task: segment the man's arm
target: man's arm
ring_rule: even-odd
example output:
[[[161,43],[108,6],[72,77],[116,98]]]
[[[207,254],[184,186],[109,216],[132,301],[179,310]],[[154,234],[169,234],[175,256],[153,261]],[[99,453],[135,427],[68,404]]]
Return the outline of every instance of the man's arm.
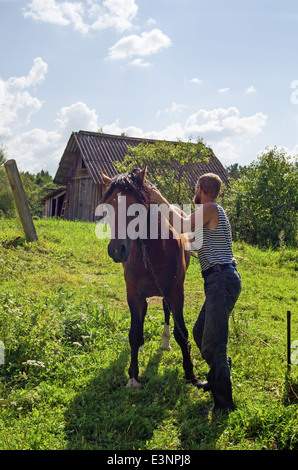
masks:
[[[180,209],[173,205],[170,205],[166,199],[162,196],[160,192],[154,189],[150,189],[150,203],[158,204],[161,211],[178,233],[182,233],[193,232],[200,227],[205,226],[209,223],[211,219],[214,214],[214,204],[209,204],[201,205],[199,209],[192,213],[188,216]]]

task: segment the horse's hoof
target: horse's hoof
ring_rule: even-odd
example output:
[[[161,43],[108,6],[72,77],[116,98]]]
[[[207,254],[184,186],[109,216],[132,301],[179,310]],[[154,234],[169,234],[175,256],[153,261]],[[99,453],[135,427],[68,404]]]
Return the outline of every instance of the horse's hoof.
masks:
[[[162,349],[168,351],[172,350],[171,349],[171,348],[170,344],[166,341],[162,343]]]
[[[131,378],[131,380],[130,378],[126,386],[126,387],[131,389],[140,390],[141,388],[141,386],[135,378]]]

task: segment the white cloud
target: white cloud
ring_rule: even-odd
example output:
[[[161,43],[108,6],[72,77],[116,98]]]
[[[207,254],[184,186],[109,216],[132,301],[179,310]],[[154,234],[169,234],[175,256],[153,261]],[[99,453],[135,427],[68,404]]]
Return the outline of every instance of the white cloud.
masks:
[[[8,80],[9,86],[21,89],[28,88],[37,85],[43,81],[48,69],[48,65],[39,57],[34,59],[32,68],[30,70],[27,76],[24,76],[15,78],[13,77]]]
[[[223,94],[228,93],[230,90],[230,88],[221,88],[217,90],[218,93]]]
[[[145,132],[138,128],[138,136],[151,137],[162,135],[162,138],[179,138],[184,139],[202,137],[209,142],[225,142],[225,145],[230,142],[228,139],[239,138],[248,142],[262,132],[263,129],[266,124],[267,116],[262,113],[257,113],[248,117],[241,117],[238,109],[234,107],[226,108],[219,108],[208,111],[203,109],[189,116],[184,125],[178,122],[170,125],[166,128],[160,131],[155,131]],[[116,123],[103,127],[104,131],[108,133],[107,129],[113,127],[114,131],[128,133],[134,127],[120,128],[118,120]],[[173,103],[171,108],[166,111],[172,114],[177,105]],[[174,137],[173,131],[178,132]]]
[[[296,145],[295,145],[293,149],[288,149],[289,154],[291,154],[294,159],[295,156],[295,161],[297,161],[298,155],[298,144]]]
[[[155,19],[151,18],[150,17],[147,21],[147,26],[152,26],[157,24],[155,23],[157,23]]]
[[[132,28],[132,21],[137,14],[138,8],[134,0],[108,0],[102,1],[100,5],[96,0],[69,1],[47,0],[31,0],[28,6],[22,10],[25,17],[37,21],[54,24],[61,26],[68,26],[72,25],[73,29],[86,35],[90,30],[101,30],[113,28],[120,32]]]
[[[241,163],[240,154],[256,135],[261,133],[266,123],[267,116],[261,113],[257,113],[251,116],[241,116],[237,108],[220,108],[211,110],[201,110],[189,116],[184,123],[177,121],[160,130],[152,130],[146,131],[133,125],[125,127],[120,126],[119,120],[103,126],[103,132],[119,135],[123,132],[130,136],[174,141],[178,139],[187,140],[192,137],[193,141],[198,137],[202,137],[213,150],[218,158],[223,162],[227,164],[232,161]],[[78,102],[60,109],[52,131],[46,131],[42,129],[33,129],[27,132],[20,133],[4,142],[8,148],[9,154],[14,155],[21,170],[30,171],[34,173],[47,168],[54,176],[71,132],[81,130],[95,131],[99,128],[97,112],[89,107],[84,103]],[[168,109],[170,115],[178,109],[175,102]]]
[[[95,110],[89,108],[85,103],[78,102],[68,106],[64,107],[57,113],[58,117],[53,126],[54,130],[48,131],[38,128],[36,128],[26,132],[22,132],[12,137],[5,142],[9,155],[13,155],[16,160],[20,170],[35,173],[43,169],[48,170],[53,176],[56,171],[67,142],[72,132],[82,130],[97,131],[99,127],[98,122],[98,118]]]
[[[137,58],[130,62],[129,61],[129,65],[131,65],[142,68],[146,68],[151,66],[152,64],[148,62],[146,62],[142,59],[141,58]]]
[[[37,21],[56,24],[58,25],[65,26],[70,24],[70,19],[66,17],[66,15],[63,10],[63,6],[65,2],[61,3],[56,2],[56,0],[32,0],[23,14],[25,18],[31,18]]]
[[[47,69],[47,64],[39,57],[34,59],[33,65],[28,74],[29,75],[18,77],[12,77],[5,81],[0,78],[1,119],[0,122],[0,134],[1,138],[11,136],[14,130],[25,124],[28,124],[32,115],[41,109],[43,103],[37,98],[32,96],[28,90],[32,87],[37,85],[44,80]]]
[[[262,132],[267,120],[267,116],[262,113],[257,113],[251,116],[245,117],[241,117],[240,111],[236,107],[225,108],[218,108],[211,110],[206,110],[202,109],[188,117],[184,124],[180,122],[175,122],[161,130],[142,131],[144,130],[132,126],[126,127],[121,127],[118,120],[114,123],[103,127],[104,132],[108,133],[119,134],[123,132],[130,136],[158,139],[175,140],[180,139],[187,140],[191,137],[194,141],[198,137],[203,138],[212,149],[221,161],[229,162],[234,161],[240,162],[240,155],[256,136]],[[173,106],[167,111],[173,110]]]
[[[257,91],[254,86],[251,86],[247,88],[246,91],[247,94],[254,93]]]
[[[28,130],[28,125],[33,114],[38,112],[42,106],[42,102],[36,97],[32,95],[32,89],[43,81],[47,72],[47,64],[39,57],[34,59],[33,64],[27,75],[0,80],[1,117],[0,124],[0,132],[1,142],[7,146],[8,154],[16,158],[21,170],[36,172],[42,169],[47,169],[54,175],[60,159],[71,132],[81,130],[95,131],[100,127],[96,110],[89,108],[87,104],[79,101],[70,105],[61,108],[50,130],[38,128]],[[157,115],[162,113],[168,115],[174,121],[162,129],[145,131],[135,126],[121,127],[118,121],[103,127],[104,132],[115,134],[126,133],[130,136],[172,140],[202,137],[213,149],[218,157],[227,161],[233,160],[239,162],[238,154],[257,136],[262,132],[266,124],[267,116],[260,112],[247,116],[242,116],[239,110],[235,107],[210,109],[212,110],[201,109],[189,115],[186,119],[182,119],[182,115],[188,107],[173,101],[170,106],[163,111],[159,111]],[[144,66],[145,62],[141,59],[136,59],[133,65]],[[153,51],[151,46],[146,51]]]
[[[35,21],[53,24],[63,27],[70,27],[84,35],[94,31],[100,31],[109,29],[113,29],[121,33],[134,27],[133,21],[136,17],[138,11],[138,7],[135,0],[82,0],[78,1],[60,0],[31,0],[27,6],[23,9],[23,14],[26,19],[31,19]],[[156,28],[148,32],[143,32],[140,36],[134,35],[124,37],[109,49],[109,58],[114,59],[118,59],[136,56],[144,56],[153,54],[171,45],[171,41],[161,30]],[[134,60],[129,64],[139,67],[148,67],[152,65],[139,59]],[[147,26],[152,26],[157,22],[150,17],[147,22]]]
[[[108,134],[119,135],[124,132],[125,132],[126,135],[136,137],[144,137],[144,133],[143,130],[137,127],[133,126],[129,126],[125,128],[121,128],[119,125],[119,121],[117,118],[116,121],[113,123],[105,125],[102,128],[103,132]]]
[[[117,31],[122,32],[132,27],[132,21],[135,17],[139,7],[135,4],[135,0],[106,0],[103,2],[103,6],[97,5],[99,4],[91,0],[90,3],[91,4],[90,15],[92,18],[96,17],[95,21],[91,26],[92,29],[97,30],[101,30],[109,28],[115,28]]]
[[[184,129],[182,125],[178,122],[176,122],[159,131],[154,131],[146,132],[144,137],[154,139],[163,140],[176,141],[181,138],[182,140],[185,139],[184,134]]]
[[[203,109],[189,116],[185,126],[187,132],[201,135],[208,139],[216,139],[220,138],[240,135],[246,138],[253,138],[261,132],[265,124],[266,124],[267,116],[262,113],[257,113],[249,117],[240,117],[240,111],[235,107],[230,107],[226,109],[222,108],[218,108],[208,111]]]
[[[220,160],[227,163],[233,161],[240,162],[240,155],[246,150],[247,146],[251,144],[252,140],[263,131],[267,121],[267,115],[260,112],[247,117],[242,117],[240,111],[235,107],[231,107],[226,109],[222,108],[217,108],[209,111],[203,109],[191,115],[186,122],[185,127],[185,137],[190,136],[196,137],[199,136],[206,140]]]
[[[32,173],[37,173],[42,169],[47,170],[54,175],[66,144],[65,140],[62,140],[60,134],[55,131],[46,131],[43,129],[37,128],[29,131],[18,134],[7,143],[8,154],[13,156],[16,160],[18,167],[20,171],[28,171]]]
[[[39,57],[34,59],[33,64],[27,75],[19,77],[10,77],[6,81],[0,78],[0,100],[1,108],[0,131],[0,139],[7,148],[9,156],[16,159],[20,170],[36,172],[46,168],[54,174],[68,139],[72,131],[83,129],[94,131],[98,130],[98,117],[96,111],[88,107],[85,103],[79,102],[61,108],[53,125],[53,129],[49,131],[38,128],[28,130],[28,125],[33,114],[38,112],[42,106],[42,102],[31,94],[31,89],[39,84],[44,80],[48,65]]]
[[[242,151],[243,150],[239,144],[228,139],[223,139],[223,140],[216,142],[212,142],[212,148],[215,154],[223,164],[228,164],[232,162],[242,163],[240,161],[241,150]]]
[[[193,141],[198,137],[202,137],[213,150],[218,158],[226,164],[233,161],[241,162],[240,154],[256,135],[262,132],[267,117],[261,113],[242,118],[237,108],[231,108],[225,109],[219,108],[211,110],[201,110],[189,116],[184,123],[177,121],[160,130],[152,130],[146,131],[133,125],[125,127],[121,127],[118,119],[113,123],[102,126],[104,133],[119,135],[124,132],[129,136],[153,139],[176,141],[178,139],[187,140],[192,137]],[[89,107],[84,103],[78,102],[68,106],[61,108],[52,130],[48,132],[42,129],[33,129],[28,132],[24,132],[6,142],[10,154],[14,155],[21,170],[29,171],[35,173],[43,169],[48,169],[54,176],[68,139],[73,131],[84,130],[95,131],[99,128],[97,112]],[[175,103],[168,109],[175,112]]]
[[[109,57],[112,59],[124,59],[128,57],[135,56],[144,56],[153,54],[159,52],[161,49],[169,47],[171,45],[171,41],[169,37],[164,34],[160,29],[154,29],[149,32],[143,32],[140,36],[136,35],[132,35],[124,37],[121,39],[113,46],[109,49]]]
[[[167,114],[174,116],[179,116],[187,107],[187,106],[183,104],[179,104],[175,102],[172,102],[171,106],[165,109],[164,111],[160,110],[157,112],[156,116],[158,117],[162,114],[164,113]]]
[[[61,135],[68,136],[73,130],[85,130],[96,131],[98,128],[98,117],[96,112],[94,109],[90,109],[85,103],[81,102],[76,103],[62,108],[58,114],[58,119],[55,120],[58,125],[58,130]]]
[[[84,11],[83,5],[81,3],[73,2],[75,3],[65,2],[62,5],[62,9],[65,16],[70,22],[73,26],[74,30],[81,32],[83,34],[87,34],[89,30],[89,25],[85,24],[83,19]]]
[[[199,79],[200,78],[195,77],[191,79],[190,82],[195,84],[199,84],[203,82]]]
[[[158,131],[153,130],[151,131],[145,131],[140,128],[133,126],[124,127],[120,127],[118,118],[115,123],[110,124],[102,126],[105,133],[119,135],[123,133],[131,137],[137,137],[142,138],[163,140],[165,139],[175,141],[184,133],[184,129],[179,123],[175,123],[169,126],[162,130]]]

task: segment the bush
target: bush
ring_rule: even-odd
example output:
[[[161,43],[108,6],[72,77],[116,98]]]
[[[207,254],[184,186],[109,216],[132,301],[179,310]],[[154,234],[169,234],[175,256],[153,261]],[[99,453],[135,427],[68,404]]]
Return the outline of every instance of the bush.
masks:
[[[262,247],[279,247],[284,245],[297,246],[297,218],[298,198],[297,193],[298,181],[297,162],[293,162],[286,152],[275,147],[272,149],[268,149],[245,169],[236,181],[232,181],[230,189],[226,191],[222,202],[229,216],[234,240],[240,240]]]
[[[12,194],[9,188],[5,188],[7,189],[0,190],[0,218],[5,217],[11,218],[15,217],[16,213],[16,209]]]
[[[0,217],[14,217],[16,213],[15,205],[10,187],[7,178],[5,169],[3,165],[5,159],[3,151],[0,148]]]

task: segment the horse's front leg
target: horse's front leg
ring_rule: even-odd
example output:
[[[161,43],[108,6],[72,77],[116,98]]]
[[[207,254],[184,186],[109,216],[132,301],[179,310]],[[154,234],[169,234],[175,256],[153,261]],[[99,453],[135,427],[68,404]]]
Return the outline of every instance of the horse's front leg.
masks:
[[[174,336],[181,349],[183,358],[183,367],[185,372],[185,376],[186,380],[191,381],[195,385],[198,380],[193,371],[193,364],[191,358],[190,352],[191,348],[190,344],[188,340],[188,331],[185,325],[183,313],[184,295],[183,291],[181,292],[175,292],[170,296],[169,301],[171,308],[174,320]]]
[[[138,381],[139,370],[138,363],[138,352],[140,347],[144,344],[143,329],[144,319],[146,314],[147,308],[147,303],[145,298],[137,296],[128,296],[128,304],[130,309],[131,317],[131,325],[129,335],[129,339],[131,351],[131,361],[129,369],[129,380],[127,386],[129,388],[140,389],[141,387]]]
[[[163,305],[165,322],[164,323],[164,328],[162,334],[162,349],[169,351],[171,350],[170,341],[170,335],[171,337],[169,325],[170,317],[170,312],[169,305],[165,298],[163,298]]]

